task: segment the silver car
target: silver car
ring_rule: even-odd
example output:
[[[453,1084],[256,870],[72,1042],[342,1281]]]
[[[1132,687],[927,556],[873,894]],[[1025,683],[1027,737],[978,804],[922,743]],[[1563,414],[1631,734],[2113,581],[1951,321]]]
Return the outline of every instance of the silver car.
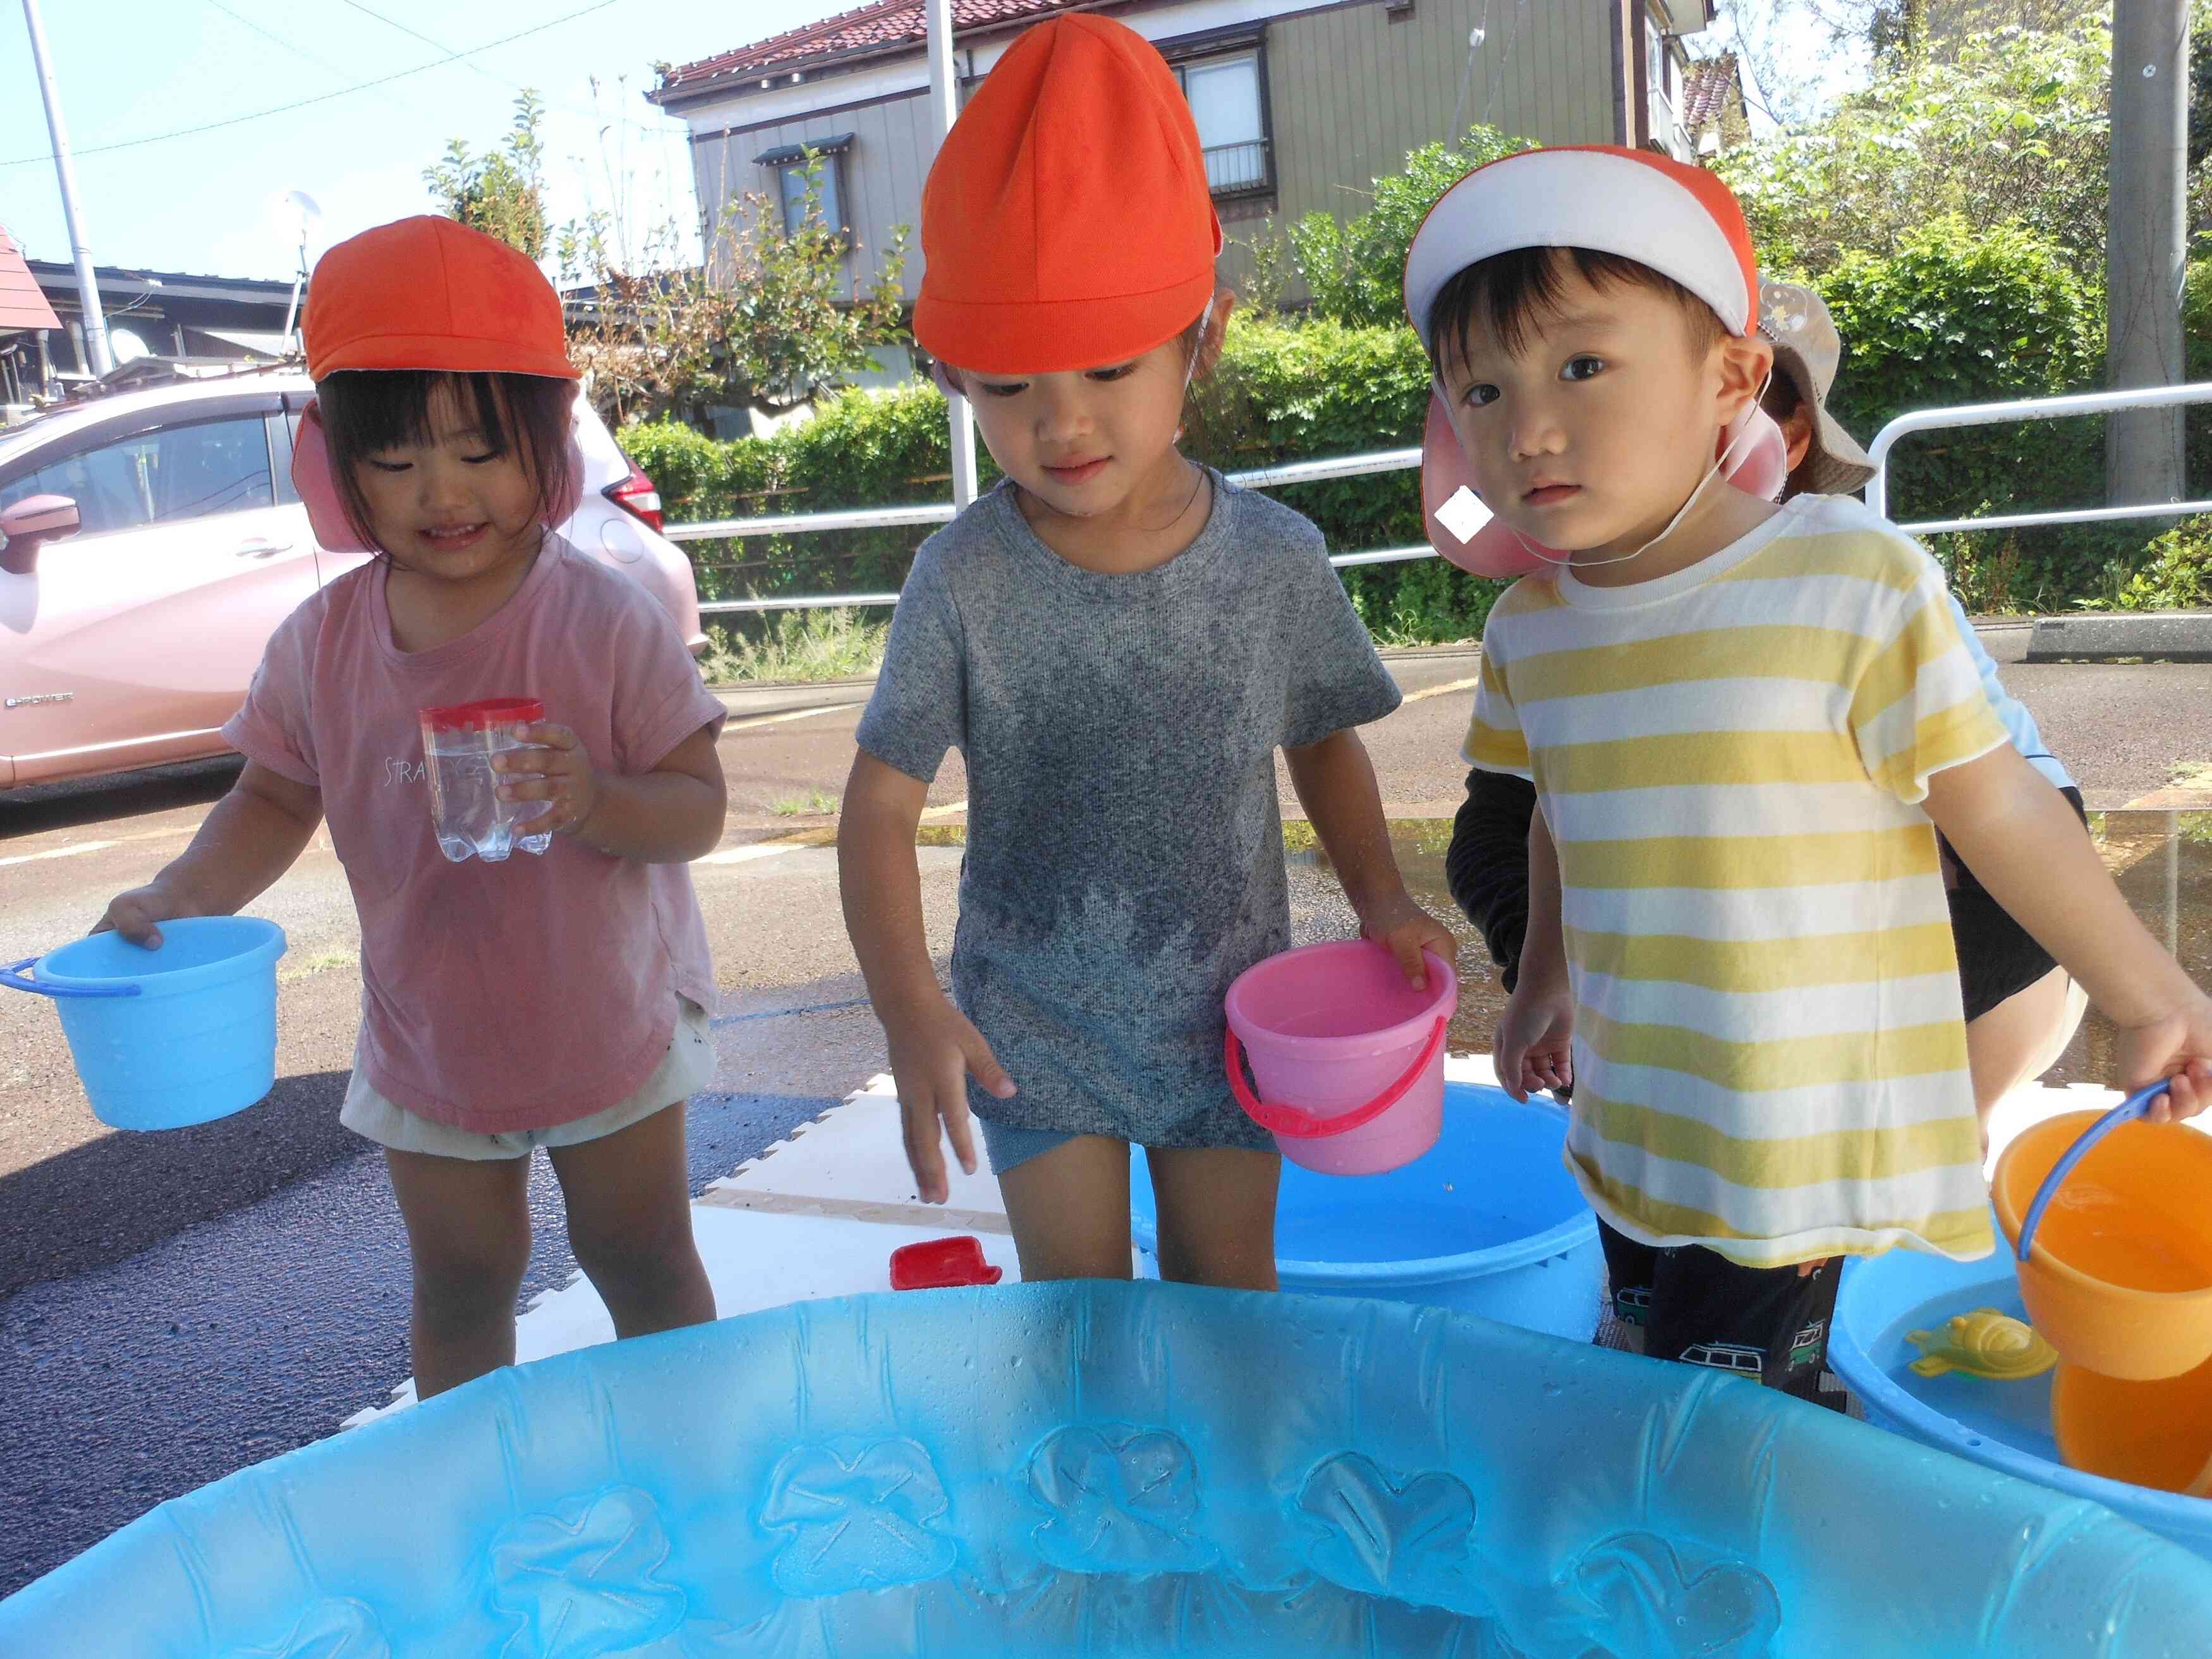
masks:
[[[320,549],[289,478],[293,433],[314,388],[295,369],[200,380],[69,407],[0,434],[0,788],[223,754],[220,729],[238,708],[272,631],[303,599],[370,556]],[[661,534],[659,495],[581,399],[575,433],[586,467],[581,503],[560,532],[582,550],[634,576],[665,605],[696,653],[705,648],[693,571],[683,551]]]

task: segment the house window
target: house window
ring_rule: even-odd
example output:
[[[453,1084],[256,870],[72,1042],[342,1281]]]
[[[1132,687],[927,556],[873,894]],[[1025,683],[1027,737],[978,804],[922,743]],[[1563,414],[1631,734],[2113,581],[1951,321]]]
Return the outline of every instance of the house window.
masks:
[[[1201,144],[1211,192],[1218,197],[1267,191],[1273,185],[1261,52],[1255,48],[1227,55],[1193,59],[1176,65],[1176,73],[1192,109]]]
[[[757,164],[772,170],[776,177],[774,194],[780,205],[786,234],[794,234],[805,221],[810,183],[817,191],[822,222],[835,231],[849,229],[844,211],[842,195],[844,156],[854,139],[850,133],[784,146],[768,151],[755,158]]]

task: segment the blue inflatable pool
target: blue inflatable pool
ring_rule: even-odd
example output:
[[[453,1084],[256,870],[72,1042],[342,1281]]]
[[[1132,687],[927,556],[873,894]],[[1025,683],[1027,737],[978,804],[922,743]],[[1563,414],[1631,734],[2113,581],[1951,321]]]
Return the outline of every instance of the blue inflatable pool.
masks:
[[[1226,1659],[2203,1659],[2212,1619],[2212,1567],[2106,1512],[1713,1373],[1654,1364],[1439,1310],[1347,1299],[1273,1297],[1153,1285],[1078,1284],[925,1293],[811,1304],[568,1355],[486,1378],[411,1412],[273,1461],[164,1505],[0,1606],[0,1651],[15,1659],[385,1659],[385,1656],[747,1656],[747,1659],[1042,1659],[1042,1656],[1200,1656]]]

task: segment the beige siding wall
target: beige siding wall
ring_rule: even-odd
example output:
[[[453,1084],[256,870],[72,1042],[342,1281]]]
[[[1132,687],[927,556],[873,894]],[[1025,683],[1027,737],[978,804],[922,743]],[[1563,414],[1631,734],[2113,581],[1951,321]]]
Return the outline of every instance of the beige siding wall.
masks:
[[[872,279],[897,224],[909,228],[904,287],[910,301],[918,293],[920,196],[936,143],[926,94],[917,95],[840,113],[817,115],[768,128],[703,141],[693,146],[695,180],[702,210],[711,218],[751,191],[775,200],[777,184],[774,169],[756,164],[754,158],[774,149],[852,133],[854,142],[842,157],[843,219],[860,249],[851,259],[856,277],[864,283]]]
[[[1486,39],[1475,55],[1460,127],[1481,122],[1551,144],[1613,142],[1615,118],[1607,0],[1546,0],[1540,4],[1509,7],[1477,0],[1419,0],[1409,17],[1393,22],[1381,4],[1355,6],[1290,18],[1270,26],[1267,34],[1268,70],[1281,191],[1278,213],[1291,218],[1319,208],[1347,217],[1361,210],[1372,179],[1399,169],[1407,151],[1450,137],[1471,31],[1488,17]]]

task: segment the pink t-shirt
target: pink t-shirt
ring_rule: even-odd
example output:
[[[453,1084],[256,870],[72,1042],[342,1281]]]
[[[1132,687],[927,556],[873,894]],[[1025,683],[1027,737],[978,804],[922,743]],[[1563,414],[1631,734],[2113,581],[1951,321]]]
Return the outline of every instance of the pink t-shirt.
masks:
[[[543,856],[518,853],[501,864],[447,861],[434,838],[417,711],[498,696],[542,698],[550,721],[572,727],[599,768],[626,776],[649,773],[684,738],[725,719],[666,613],[641,586],[552,537],[510,602],[469,635],[431,650],[404,654],[393,644],[380,560],[346,574],[307,599],[276,632],[226,739],[252,760],[320,793],[330,835],[355,896],[362,933],[363,1023],[356,1060],[372,1087],[407,1110],[476,1133],[550,1127],[605,1109],[642,1088],[668,1048],[679,994],[713,1011],[714,985],[705,929],[687,866],[609,857],[562,836]]]

